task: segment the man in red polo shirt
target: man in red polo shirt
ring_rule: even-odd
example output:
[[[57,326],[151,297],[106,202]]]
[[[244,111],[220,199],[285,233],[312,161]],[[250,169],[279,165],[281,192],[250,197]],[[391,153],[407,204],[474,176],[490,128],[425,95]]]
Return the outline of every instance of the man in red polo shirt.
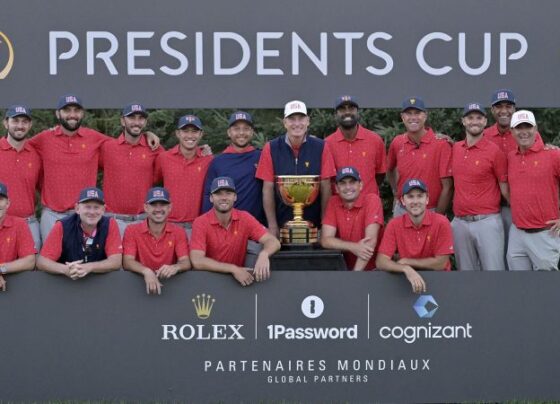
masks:
[[[90,273],[103,273],[119,269],[122,264],[122,245],[118,227],[114,219],[104,216],[105,208],[104,195],[100,189],[93,187],[82,189],[75,207],[75,213],[56,222],[44,243],[43,247],[37,261],[37,268],[46,272],[65,275],[74,280],[80,279]]]
[[[100,164],[104,171],[103,188],[106,200],[106,214],[114,218],[118,225],[122,237],[126,228],[130,224],[142,222],[146,216],[144,212],[144,197],[154,183],[156,157],[163,152],[163,148],[159,147],[154,150],[149,146],[144,130],[147,124],[148,114],[143,105],[136,103],[132,103],[123,108],[120,120],[123,131],[117,139],[112,139],[103,144],[102,149]]]
[[[338,126],[337,130],[325,139],[333,156],[336,169],[339,170],[343,167],[354,166],[360,173],[364,187],[363,194],[379,194],[379,186],[384,180],[386,169],[386,154],[384,141],[378,134],[365,128],[359,124],[359,106],[354,96],[346,95],[338,98],[335,103],[335,118]]]
[[[375,268],[375,253],[381,227],[384,225],[383,210],[379,196],[375,194],[366,194],[359,172],[355,167],[349,166],[340,168],[337,174],[336,181],[337,195],[333,195],[329,201],[323,220],[321,232],[321,244],[323,248],[337,249],[345,251],[344,256],[348,270],[360,271],[365,270],[371,270]]]
[[[7,110],[3,123],[7,132],[5,137],[0,139],[0,180],[9,187],[11,195],[11,202],[8,214],[22,218],[26,221],[32,234],[36,249],[39,250],[41,246],[41,238],[38,220],[35,215],[35,209],[36,191],[39,186],[42,170],[41,160],[38,153],[27,141],[27,136],[32,126],[31,110],[23,105],[14,105]]]
[[[508,155],[508,178],[510,189],[510,198],[513,223],[510,230],[507,257],[509,270],[558,270],[558,263],[560,256],[560,225],[559,210],[560,150],[545,149],[542,140],[537,139],[537,126],[535,118],[531,111],[519,110],[512,115],[511,123],[512,133],[518,145],[518,150]]]
[[[212,183],[210,199],[214,208],[194,220],[190,256],[194,269],[232,274],[241,285],[248,286],[254,281],[264,281],[270,277],[270,262],[269,257],[280,249],[280,243],[275,237],[268,233],[266,228],[247,212],[232,208],[237,197],[235,185],[231,177],[216,177]],[[253,269],[244,267],[247,243],[249,239],[257,241],[263,245]]]
[[[8,197],[8,189],[4,183],[0,183],[0,242],[1,246],[0,251],[0,291],[6,291],[6,282],[5,275],[9,274],[33,269],[35,265],[35,256],[36,252],[32,236],[25,221],[18,217],[9,215],[8,212],[10,205],[10,201]]]
[[[205,177],[213,156],[209,155],[205,156],[198,146],[203,135],[202,122],[196,115],[185,115],[179,119],[176,132],[179,144],[156,158],[156,174],[157,182],[163,180],[164,187],[169,190],[170,196],[174,203],[168,220],[185,228],[187,234],[190,238],[192,223],[195,218],[199,216],[201,209]]]
[[[510,197],[507,182],[507,161],[505,156],[495,144],[482,135],[487,122],[485,109],[478,103],[469,103],[464,109],[462,121],[467,137],[453,146],[453,173],[455,190],[453,205],[454,217],[452,224],[456,262],[458,270],[505,270],[504,249],[504,228],[500,212],[500,202],[502,194],[506,200]]]
[[[400,202],[400,191],[407,180],[414,178],[421,179],[430,190],[428,209],[435,209],[436,212],[444,214],[447,210],[452,196],[452,169],[451,165],[452,145],[444,138],[438,139],[431,128],[425,126],[428,115],[423,100],[417,97],[406,98],[402,105],[401,118],[408,132],[396,136],[391,143],[388,154],[387,177],[395,196],[393,215],[398,216],[405,213],[404,208]]]
[[[417,270],[442,270],[449,271],[451,267],[449,258],[453,253],[453,240],[451,226],[446,217],[427,209],[429,202],[428,189],[425,183],[419,179],[410,179],[403,185],[401,201],[405,207],[407,213],[392,219],[387,225],[377,254],[376,265],[378,269],[394,272],[403,272],[411,284],[413,292],[418,293],[427,292],[426,284],[423,278],[418,274]],[[399,254],[393,260],[395,253]]]
[[[127,227],[123,244],[124,251],[123,260],[123,268],[143,275],[146,285],[146,293],[161,294],[162,284],[159,280],[168,278],[191,268],[188,243],[184,230],[180,227],[167,222],[167,218],[172,208],[169,193],[164,187],[154,187],[149,190],[145,198],[144,209],[147,215],[147,219],[141,222]]]
[[[101,147],[105,141],[112,139],[92,129],[81,126],[85,113],[82,102],[76,95],[70,94],[61,97],[57,105],[56,116],[60,124],[53,129],[47,129],[28,140],[36,149],[41,157],[43,165],[43,178],[41,199],[43,207],[40,226],[42,240],[46,239],[55,222],[73,213],[75,197],[83,188],[96,186]],[[159,140],[156,135],[150,134],[150,142],[155,142],[154,149],[159,145]]]

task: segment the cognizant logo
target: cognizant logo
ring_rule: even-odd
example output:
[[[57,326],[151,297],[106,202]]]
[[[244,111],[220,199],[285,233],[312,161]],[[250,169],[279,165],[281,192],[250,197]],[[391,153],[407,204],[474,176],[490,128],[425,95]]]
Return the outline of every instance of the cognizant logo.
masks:
[[[0,31],[0,80],[5,78],[10,72],[13,66],[14,60],[14,51],[12,43],[9,39],[4,33]]]
[[[392,339],[401,340],[408,344],[412,344],[421,339],[468,339],[472,338],[472,325],[468,323],[461,325],[445,325],[433,324],[429,321],[427,325],[388,326],[384,326],[379,329],[379,336],[383,339]],[[439,305],[432,295],[421,295],[412,306],[419,318],[432,318],[438,309]]]

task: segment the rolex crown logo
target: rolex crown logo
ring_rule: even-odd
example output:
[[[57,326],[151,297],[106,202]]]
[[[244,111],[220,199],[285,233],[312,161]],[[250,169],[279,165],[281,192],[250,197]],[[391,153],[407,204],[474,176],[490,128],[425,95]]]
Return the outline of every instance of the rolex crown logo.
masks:
[[[215,300],[209,294],[207,295],[203,293],[202,295],[198,295],[194,298],[192,300],[198,318],[202,319],[206,319],[210,316]]]

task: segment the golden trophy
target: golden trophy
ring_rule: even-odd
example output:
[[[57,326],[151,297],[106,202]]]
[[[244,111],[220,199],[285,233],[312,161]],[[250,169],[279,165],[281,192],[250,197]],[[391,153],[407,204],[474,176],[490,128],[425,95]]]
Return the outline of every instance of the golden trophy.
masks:
[[[318,242],[318,229],[310,222],[303,219],[303,211],[304,207],[311,205],[316,199],[320,191],[320,177],[317,175],[281,175],[276,177],[277,188],[283,202],[287,205],[293,207],[293,213],[294,219],[286,222],[280,230],[281,244],[297,244],[303,246]]]

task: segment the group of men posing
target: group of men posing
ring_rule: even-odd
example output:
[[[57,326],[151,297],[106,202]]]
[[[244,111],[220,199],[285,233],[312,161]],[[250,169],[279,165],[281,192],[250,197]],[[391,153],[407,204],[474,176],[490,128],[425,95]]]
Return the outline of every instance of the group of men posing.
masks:
[[[429,114],[422,99],[415,97],[404,100],[400,115],[407,131],[393,139],[387,153],[381,137],[359,124],[359,106],[354,96],[340,96],[334,105],[338,130],[323,140],[308,133],[310,119],[304,102],[294,100],[285,105],[283,122],[286,133],[268,142],[261,151],[251,145],[255,127],[250,113],[238,111],[229,116],[229,145],[218,157],[199,145],[203,135],[202,121],[195,115],[182,115],[177,124],[178,145],[164,152],[154,134],[145,132],[148,115],[142,104],[129,104],[121,111],[122,134],[115,139],[80,125],[85,113],[81,100],[75,95],[62,96],[55,111],[60,125],[27,139],[32,123],[31,110],[19,104],[8,109],[3,123],[8,133],[0,142],[0,289],[6,289],[4,274],[34,268],[66,275],[76,280],[92,272],[105,272],[123,267],[144,275],[147,293],[161,293],[161,280],[192,268],[232,274],[244,286],[270,277],[269,257],[279,249],[279,228],[292,217],[292,210],[281,201],[274,183],[277,175],[320,175],[320,199],[305,209],[304,217],[321,228],[321,246],[344,251],[348,270],[380,269],[405,273],[415,292],[426,291],[426,283],[416,270],[450,270],[450,256],[455,253],[458,270],[556,270],[560,254],[558,188],[560,173],[560,150],[543,144],[533,113],[523,110],[515,112],[515,97],[509,89],[493,93],[491,111],[497,123],[487,129],[486,111],[478,102],[466,105],[462,119],[466,138],[456,143],[425,126]],[[378,187],[386,176],[394,194],[393,218],[385,227]],[[42,212],[40,226],[35,217],[35,190],[41,189]],[[95,187],[99,167],[103,172],[103,191]],[[453,198],[453,223],[444,216]]]

